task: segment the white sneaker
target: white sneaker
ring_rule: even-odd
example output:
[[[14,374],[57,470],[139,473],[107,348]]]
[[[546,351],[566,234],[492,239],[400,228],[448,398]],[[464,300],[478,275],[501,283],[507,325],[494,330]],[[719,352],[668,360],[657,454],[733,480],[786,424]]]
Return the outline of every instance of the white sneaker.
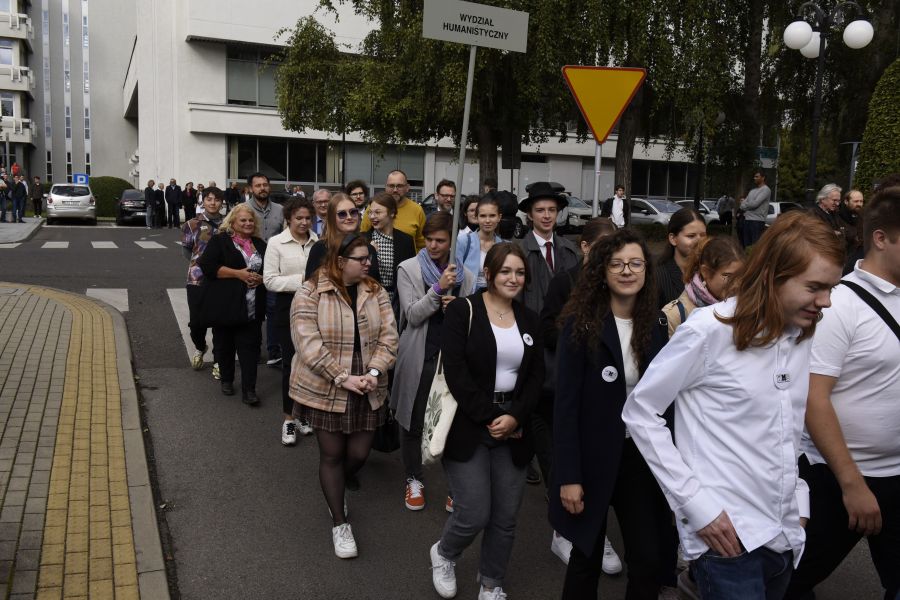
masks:
[[[358,552],[354,537],[349,523],[344,523],[332,528],[332,533],[335,555],[340,558],[353,558],[358,556]]]
[[[297,430],[301,435],[306,436],[312,434],[314,430],[311,426],[306,420],[300,419],[294,419],[295,426]]]
[[[481,586],[479,591],[478,600],[506,600],[507,596],[500,586],[496,587],[489,591],[482,586]]]
[[[295,423],[292,419],[291,421],[284,421],[282,428],[281,441],[283,445],[287,446],[296,445],[296,427]]]
[[[443,598],[455,598],[457,591],[457,587],[455,573],[455,562],[444,558],[438,552],[438,543],[435,543],[430,550],[430,556],[431,560],[433,585],[438,594]]]
[[[622,564],[619,557],[613,548],[607,537],[605,541],[602,563],[602,571],[609,575],[614,575],[620,573],[622,570]]]
[[[212,371],[212,375],[214,379],[219,380],[221,379],[220,371],[218,363],[213,363]]]
[[[202,369],[204,360],[205,351],[195,350],[192,356],[191,361],[191,365],[193,370],[197,371]]]
[[[568,565],[570,556],[572,549],[572,543],[554,530],[551,543],[551,550],[564,564]]]

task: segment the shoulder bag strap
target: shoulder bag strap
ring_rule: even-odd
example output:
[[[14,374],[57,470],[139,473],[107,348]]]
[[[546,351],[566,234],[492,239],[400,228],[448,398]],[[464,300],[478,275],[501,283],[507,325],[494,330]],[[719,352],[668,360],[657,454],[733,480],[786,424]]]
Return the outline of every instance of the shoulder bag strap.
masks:
[[[855,283],[845,280],[840,282],[852,290],[884,321],[897,337],[900,341],[900,325],[890,314],[884,305],[879,302],[876,297],[862,287]]]
[[[676,304],[679,314],[682,324],[686,319],[686,317],[687,317],[685,308],[682,302],[680,301],[676,301]]]

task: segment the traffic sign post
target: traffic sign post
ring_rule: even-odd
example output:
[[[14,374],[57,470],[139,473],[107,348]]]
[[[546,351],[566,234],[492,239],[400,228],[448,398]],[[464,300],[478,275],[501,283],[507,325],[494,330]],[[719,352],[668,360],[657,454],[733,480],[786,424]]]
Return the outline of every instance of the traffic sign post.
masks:
[[[456,196],[454,202],[454,215],[451,239],[450,262],[455,265],[455,259],[465,160],[477,46],[517,52],[526,52],[529,14],[525,12],[506,9],[458,0],[425,0],[423,15],[423,37],[470,45],[466,92],[460,146]]]
[[[597,216],[599,207],[599,189],[602,146],[617,122],[645,80],[646,70],[639,68],[626,68],[579,66],[563,66],[563,75],[580,111],[592,132],[596,142],[594,194],[592,209],[593,218]]]

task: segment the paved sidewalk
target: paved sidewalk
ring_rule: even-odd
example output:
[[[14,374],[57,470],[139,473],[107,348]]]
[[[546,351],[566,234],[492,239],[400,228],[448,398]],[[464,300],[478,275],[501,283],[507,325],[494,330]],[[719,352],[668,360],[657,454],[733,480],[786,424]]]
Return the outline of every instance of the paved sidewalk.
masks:
[[[0,598],[25,599],[89,598],[94,599],[169,598],[146,463],[127,333],[123,317],[111,307],[82,296],[46,288],[0,283],[0,512]]]
[[[13,244],[19,244],[28,240],[40,229],[45,219],[36,219],[32,217],[26,217],[25,223],[0,223],[0,245]]]

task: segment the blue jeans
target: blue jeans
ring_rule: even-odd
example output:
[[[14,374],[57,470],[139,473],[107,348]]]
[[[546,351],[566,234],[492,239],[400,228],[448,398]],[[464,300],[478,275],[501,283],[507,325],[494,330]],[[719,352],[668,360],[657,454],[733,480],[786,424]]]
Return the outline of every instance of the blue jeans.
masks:
[[[146,227],[149,228],[153,227],[154,223],[154,212],[152,203],[147,203],[145,210],[145,219]]]
[[[25,212],[26,198],[13,198],[13,221],[24,221]]]
[[[742,239],[742,244],[744,248],[754,245],[761,237],[765,230],[765,221],[760,221],[746,220],[745,218]]]
[[[751,552],[745,552],[737,557],[725,558],[711,550],[690,564],[702,600],[781,600],[784,596],[790,581],[793,570],[793,552],[778,553],[763,546]]]

